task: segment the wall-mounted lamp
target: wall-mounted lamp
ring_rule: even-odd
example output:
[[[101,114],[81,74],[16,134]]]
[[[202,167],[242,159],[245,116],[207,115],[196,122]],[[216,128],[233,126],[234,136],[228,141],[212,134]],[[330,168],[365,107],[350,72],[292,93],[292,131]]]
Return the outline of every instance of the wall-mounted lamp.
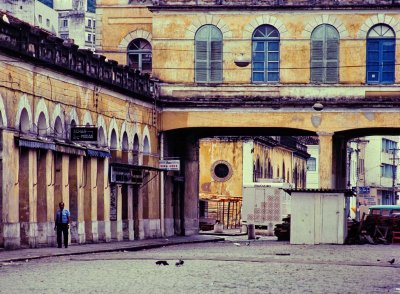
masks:
[[[316,103],[312,106],[313,109],[317,111],[322,111],[324,107],[325,106],[321,103],[318,102]]]
[[[251,61],[250,58],[245,57],[243,53],[239,53],[241,54],[237,56],[234,61],[235,64],[240,67],[245,67],[249,65]]]

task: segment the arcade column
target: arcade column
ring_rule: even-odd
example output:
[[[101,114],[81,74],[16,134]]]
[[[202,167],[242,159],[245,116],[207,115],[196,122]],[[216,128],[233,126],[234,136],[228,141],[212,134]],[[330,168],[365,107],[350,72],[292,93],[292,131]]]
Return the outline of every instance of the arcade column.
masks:
[[[319,187],[323,189],[334,189],[334,183],[333,160],[333,133],[323,132],[318,132],[319,140]]]
[[[19,212],[19,188],[18,184],[19,162],[19,151],[14,142],[14,133],[4,130],[2,131],[3,141],[3,148],[2,152],[3,156],[2,165],[2,219],[0,224],[3,226],[1,230],[3,237],[4,248],[9,249],[16,249],[20,247],[20,235]]]

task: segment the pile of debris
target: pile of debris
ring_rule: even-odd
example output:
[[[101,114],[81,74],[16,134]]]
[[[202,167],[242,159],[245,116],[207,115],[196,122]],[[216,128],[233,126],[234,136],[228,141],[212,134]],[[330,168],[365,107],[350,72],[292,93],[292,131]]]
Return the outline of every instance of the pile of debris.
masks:
[[[392,242],[393,232],[400,232],[400,215],[394,216],[367,215],[363,214],[360,222],[353,220],[348,223],[348,235],[346,240],[346,244],[388,244]]]

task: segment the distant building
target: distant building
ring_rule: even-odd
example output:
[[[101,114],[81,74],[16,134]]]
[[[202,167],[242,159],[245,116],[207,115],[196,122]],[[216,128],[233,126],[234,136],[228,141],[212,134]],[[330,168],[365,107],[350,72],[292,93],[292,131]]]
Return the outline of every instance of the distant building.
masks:
[[[199,196],[200,218],[207,218],[221,221],[225,227],[234,227],[239,225],[241,204],[244,184],[256,182],[262,182],[267,180],[288,183],[294,188],[306,188],[306,161],[309,156],[304,145],[298,143],[294,137],[267,136],[269,137],[217,137],[200,140],[200,169]]]
[[[358,143],[360,152],[358,160],[358,200],[362,205],[387,204],[396,204],[397,200],[397,189],[398,177],[397,172],[398,160],[399,136],[369,136],[371,137],[366,137]]]
[[[318,137],[305,136],[303,137],[298,137],[298,141],[307,146],[307,152],[311,156],[307,160],[306,183],[306,189],[318,189],[319,187],[319,142]]]
[[[96,23],[95,17],[96,5],[95,0],[74,0],[70,1],[56,0],[20,0],[14,1],[0,0],[2,2],[2,7],[12,15],[34,26],[37,26],[77,45],[82,49],[86,49],[95,50],[96,34],[95,35]]]
[[[36,26],[54,34],[58,34],[58,12],[53,9],[51,3],[52,1],[23,0],[10,1],[6,0],[1,0],[1,7],[13,16],[34,26]]]
[[[62,39],[71,40],[81,48],[88,49],[95,51],[96,34],[95,33],[96,26],[95,7],[95,0],[74,0],[70,1],[54,0],[54,9],[58,11],[59,15],[59,29],[58,34]]]

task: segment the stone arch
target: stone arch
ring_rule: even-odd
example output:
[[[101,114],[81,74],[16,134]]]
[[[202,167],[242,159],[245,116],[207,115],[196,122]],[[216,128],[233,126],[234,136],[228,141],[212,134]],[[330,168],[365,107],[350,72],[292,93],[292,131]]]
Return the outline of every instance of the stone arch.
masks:
[[[18,109],[16,114],[15,127],[18,130],[23,130],[24,132],[28,132],[32,130],[32,110],[27,97],[25,93],[24,95],[21,96],[18,106]],[[22,121],[21,120],[22,117]]]
[[[101,115],[99,115],[97,120],[98,134],[98,145],[103,147],[107,146],[107,138],[106,133],[107,135],[107,130],[105,120],[103,116]]]
[[[125,151],[129,151],[129,142],[128,135],[126,131],[124,131],[121,136],[122,140],[121,141],[121,150],[127,152]]]
[[[63,122],[60,116],[57,116],[55,120],[55,122],[53,128],[53,132],[55,137],[63,138],[65,134],[63,126]]]
[[[148,126],[145,126],[143,130],[143,140],[141,145],[143,154],[150,154],[152,149],[151,148],[150,134],[149,133]]]
[[[310,39],[313,31],[316,27],[323,24],[327,24],[331,25],[336,28],[338,32],[341,39],[349,36],[349,33],[346,27],[342,21],[335,16],[333,15],[327,15],[323,15],[315,16],[314,19],[307,23],[302,33],[302,37],[306,39]]]
[[[8,127],[7,114],[5,110],[5,107],[3,98],[1,94],[0,95],[0,127]]]
[[[69,114],[68,123],[70,125],[72,121],[75,121],[76,125],[79,125],[79,118],[77,112],[75,108],[72,108]]]
[[[48,133],[49,127],[49,122],[50,122],[48,109],[44,99],[42,97],[38,102],[35,108],[34,127],[34,132],[41,135],[45,135]]]
[[[288,35],[288,31],[282,21],[273,16],[269,15],[258,16],[257,18],[252,20],[245,28],[243,32],[243,38],[246,40],[251,40],[255,29],[260,26],[263,25],[270,25],[274,27],[278,30],[279,33],[281,38],[283,37],[287,37]]]
[[[51,124],[50,124],[52,131],[53,134],[57,137],[65,137],[65,116],[64,111],[62,108],[61,104],[57,104],[54,108],[52,112]]]
[[[208,14],[200,17],[193,21],[191,25],[186,29],[185,36],[188,39],[192,39],[194,40],[195,35],[199,28],[203,26],[204,25],[214,25],[220,29],[224,39],[228,38],[232,38],[233,34],[232,31],[226,23],[219,17],[215,15]]]
[[[92,114],[88,111],[86,111],[83,118],[82,122],[83,126],[91,125],[92,126],[94,125],[93,122],[91,115]]]
[[[108,139],[108,144],[110,148],[118,148],[119,144],[118,145],[119,140],[118,131],[118,126],[116,122],[115,118],[113,118],[110,123]]]
[[[110,136],[110,141],[109,145],[111,150],[117,150],[118,148],[118,141],[117,136],[118,136],[116,131],[113,127],[113,129],[111,129]]]
[[[391,16],[390,16],[383,14],[378,14],[373,16],[369,18],[361,25],[360,29],[357,34],[357,38],[362,39],[366,39],[369,31],[372,27],[378,24],[385,24],[391,27],[394,31],[397,37],[400,33],[400,25],[399,21]]]
[[[123,38],[118,46],[119,49],[127,51],[126,50],[126,49],[130,43],[134,40],[139,38],[147,40],[151,45],[152,38],[152,34],[150,32],[143,30],[139,29],[130,32]]]
[[[48,129],[49,129],[46,117],[43,111],[41,112],[40,112],[39,116],[36,121],[36,126],[37,130],[36,131],[39,136],[46,136],[48,133]]]
[[[130,135],[129,137],[130,132],[128,130],[128,126],[126,122],[127,121],[124,121],[121,127],[120,139],[121,137],[121,150],[127,151],[128,150],[129,150],[131,146],[130,141],[131,143]],[[124,137],[126,133],[126,138],[124,138]]]

